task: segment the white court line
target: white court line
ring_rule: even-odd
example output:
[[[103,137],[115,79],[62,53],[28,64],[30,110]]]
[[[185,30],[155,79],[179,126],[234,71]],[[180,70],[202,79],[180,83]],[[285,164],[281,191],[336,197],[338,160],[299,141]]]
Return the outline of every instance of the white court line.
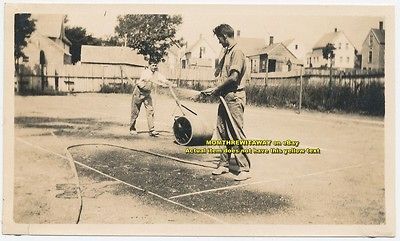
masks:
[[[91,167],[77,161],[73,161],[77,164],[81,166],[91,170],[102,175],[119,182],[135,189],[140,190],[138,191],[143,191],[147,193],[157,197],[163,200],[182,207],[189,210],[201,215],[206,216],[209,218],[210,218],[219,223],[223,224],[225,223],[221,220],[212,216],[181,204],[171,200],[153,192],[149,191],[133,185],[131,184],[109,175],[97,170],[97,169]]]
[[[15,139],[25,144],[30,146],[41,150],[50,154],[52,154],[64,159],[68,160],[69,159],[65,156],[49,150],[42,147],[38,145],[35,145],[29,142],[24,140],[24,139],[17,137]]]
[[[104,173],[77,161],[74,160],[74,164],[75,163],[81,166],[89,169],[107,177],[114,180],[133,188],[137,190],[144,191],[149,194],[157,197],[163,200],[168,202],[182,207],[186,209],[196,213],[207,217],[221,224],[226,224],[223,221],[206,213],[202,212],[179,203],[171,200],[153,192],[144,190],[145,189],[140,188],[121,180]],[[17,137],[16,139],[21,142],[28,145],[41,150],[48,153],[55,155],[64,159],[69,160],[68,157],[62,155],[52,151],[44,148],[38,145],[33,144],[22,139]]]
[[[169,198],[169,199],[173,199],[195,195],[206,193],[214,192],[223,190],[227,190],[237,188],[253,185],[267,183],[286,181],[296,179],[313,176],[324,174],[341,171],[348,169],[371,165],[379,162],[377,161],[376,161],[364,164],[360,164],[354,165],[338,168],[322,171],[311,173],[301,175],[290,178],[274,179],[266,180],[262,180],[255,182],[251,182],[242,184],[223,187],[219,188],[211,189],[195,192],[178,195],[170,197]]]

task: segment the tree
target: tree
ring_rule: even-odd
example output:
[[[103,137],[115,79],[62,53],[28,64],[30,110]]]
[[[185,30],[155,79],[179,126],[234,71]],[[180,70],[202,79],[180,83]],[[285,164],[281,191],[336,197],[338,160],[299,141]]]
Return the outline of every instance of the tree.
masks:
[[[322,49],[323,54],[323,58],[328,60],[332,60],[335,56],[334,51],[336,49],[333,44],[329,43]]]
[[[176,34],[178,26],[182,23],[182,17],[179,15],[151,14],[146,15],[138,14],[133,15],[129,14],[130,15],[118,16],[118,24],[115,29],[118,37],[124,40],[126,46],[136,49],[138,53],[144,55],[145,59],[157,62],[163,61],[163,57],[167,55],[167,51],[172,45],[183,46],[183,39],[176,39]]]
[[[18,59],[21,57],[26,57],[24,53],[23,52],[23,48],[27,46],[27,40],[35,29],[35,20],[31,19],[30,18],[31,14],[27,14],[23,13],[25,14],[15,14],[14,17],[14,48],[15,68],[18,73],[18,64],[19,66]]]
[[[102,45],[107,46],[122,46],[124,44],[122,40],[117,36],[111,36],[107,37],[101,40],[102,44]]]
[[[94,37],[90,34],[86,34],[86,29],[81,27],[71,27],[73,28],[66,27],[65,30],[66,37],[71,41],[72,45],[70,49],[71,59],[72,63],[74,64],[79,61],[81,60],[81,46],[84,45],[97,45],[97,46],[102,44],[102,41],[99,39]]]
[[[334,50],[336,49],[333,44],[329,43],[322,49],[323,57],[323,58],[328,60],[329,62],[330,78],[329,83],[329,87],[331,87],[332,83],[332,63],[335,56]]]

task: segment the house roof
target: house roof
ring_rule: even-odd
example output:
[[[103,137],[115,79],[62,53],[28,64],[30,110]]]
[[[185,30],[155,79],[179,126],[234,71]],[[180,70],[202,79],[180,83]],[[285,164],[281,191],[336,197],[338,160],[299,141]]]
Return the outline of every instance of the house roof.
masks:
[[[30,39],[38,38],[40,39],[50,46],[53,46],[54,48],[54,50],[61,52],[66,55],[71,56],[71,55],[67,50],[63,48],[47,37],[37,32],[35,32],[31,35]],[[38,48],[40,51],[40,48],[35,45],[32,45]]]
[[[81,50],[81,63],[116,64],[123,64],[141,66],[146,66],[147,62],[144,58],[144,56],[137,53],[137,51],[132,49],[128,47],[108,46],[98,46],[82,45]]]
[[[342,34],[342,31],[338,31],[336,32],[332,32],[324,34],[317,42],[313,47],[313,49],[324,48],[328,43],[332,43],[335,38]]]
[[[259,50],[257,53],[258,54],[268,54],[268,55],[272,54],[273,50],[279,45],[281,45],[281,43],[275,43],[271,44],[267,46],[260,49]],[[276,54],[278,53],[273,53]]]
[[[282,43],[273,43],[258,50],[253,56],[256,55],[266,54],[272,59],[282,59],[286,57],[283,57],[285,52],[290,54],[289,55],[293,57],[288,59],[292,61],[292,63],[297,63],[295,64],[301,63],[301,61],[297,59],[297,57]]]
[[[44,36],[51,38],[59,38],[70,45],[71,45],[71,43],[65,35],[64,28],[64,20],[66,15],[56,14],[33,14],[32,13],[31,18],[36,20],[35,23],[35,27],[37,32]]]
[[[259,50],[260,49],[264,47],[266,43],[264,39],[254,38],[246,38],[240,37],[236,39],[238,45],[246,56],[250,56],[256,54]]]
[[[177,57],[181,57],[179,55],[180,51],[180,47],[179,49],[176,45],[172,45],[168,50],[169,52]]]
[[[201,34],[200,37],[198,39],[194,44],[190,45],[190,47],[186,48],[185,52],[184,50],[185,53],[192,52],[193,48],[199,44],[199,43],[203,41],[204,42],[206,43],[215,54],[217,53],[210,43],[204,38],[203,37]]]
[[[375,36],[379,43],[380,44],[385,44],[385,30],[383,30],[372,28],[371,30]]]

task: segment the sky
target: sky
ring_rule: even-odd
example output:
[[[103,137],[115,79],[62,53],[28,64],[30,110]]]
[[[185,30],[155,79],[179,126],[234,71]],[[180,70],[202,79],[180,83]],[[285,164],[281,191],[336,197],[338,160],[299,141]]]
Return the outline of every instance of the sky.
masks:
[[[370,15],[352,16],[349,14],[342,16],[334,16],[335,13],[320,15],[316,12],[312,14],[306,15],[302,12],[294,12],[286,13],[279,10],[277,14],[270,11],[258,11],[253,8],[247,9],[250,11],[230,11],[224,7],[202,10],[200,6],[198,9],[194,6],[190,8],[175,9],[171,14],[180,14],[183,18],[183,24],[179,27],[177,36],[182,37],[188,42],[189,46],[195,42],[201,34],[218,51],[220,47],[216,39],[212,32],[213,28],[222,23],[230,24],[236,30],[240,30],[242,37],[262,38],[267,39],[270,35],[274,36],[274,42],[281,42],[293,38],[305,47],[307,53],[312,47],[325,33],[332,32],[336,27],[339,31],[343,31],[356,48],[360,50],[363,42],[371,28],[378,28],[380,21],[384,21],[383,17]],[[87,32],[92,34],[96,37],[106,37],[114,34],[114,29],[117,24],[117,16],[125,14],[127,12],[121,12],[105,10],[104,11],[88,14],[73,13],[68,15],[68,26],[80,26],[86,28]]]

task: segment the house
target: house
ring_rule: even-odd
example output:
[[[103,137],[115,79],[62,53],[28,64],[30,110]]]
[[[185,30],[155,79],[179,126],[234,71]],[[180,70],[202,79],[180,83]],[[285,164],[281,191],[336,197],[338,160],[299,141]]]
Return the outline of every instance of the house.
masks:
[[[378,29],[374,28],[371,28],[362,45],[361,55],[362,57],[361,64],[361,68],[371,70],[371,69],[378,70],[384,70],[384,66],[385,62],[384,63],[385,47],[385,31],[383,28],[383,22],[381,21]]]
[[[269,44],[256,51],[256,52],[247,57],[249,57],[251,64],[251,73],[265,73],[267,69],[269,72],[286,72],[291,71],[298,68],[301,63],[291,51],[282,43],[273,43],[273,36],[271,36]]]
[[[63,66],[71,64],[71,55],[69,51],[71,43],[65,35],[64,23],[66,15],[58,15],[50,14],[42,15],[32,14],[30,18],[35,20],[35,30],[27,41],[27,45],[23,50],[23,52],[26,56],[20,62],[23,66],[24,70],[34,75],[40,76],[42,77],[30,80],[28,85],[21,88],[38,89],[51,88],[58,89],[58,83],[51,81],[43,75],[54,75],[58,73],[62,70]]]
[[[305,50],[304,45],[297,40],[293,38],[287,40],[282,42],[283,45],[292,53],[293,53],[298,60],[304,64],[306,61],[306,54]]]
[[[200,33],[199,39],[192,45],[184,50],[184,54],[181,60],[181,66],[183,69],[190,68],[188,69],[209,68],[215,68],[216,62],[217,57],[218,57],[217,53],[204,37]]]
[[[266,43],[265,39],[259,38],[252,38],[240,37],[240,32],[238,29],[236,39],[238,46],[242,51],[247,58],[248,59],[247,64],[248,62],[247,68],[248,70],[252,70],[257,69],[252,67],[253,66],[258,66],[259,64],[258,62],[259,60],[255,58],[252,60],[250,60],[249,56],[255,55],[258,51],[259,49],[263,48],[266,44]]]
[[[312,52],[308,54],[307,59],[307,67],[317,68],[329,66],[328,60],[323,58],[323,48],[329,43],[333,44],[335,48],[334,53],[335,56],[333,60],[332,67],[338,69],[350,69],[354,68],[355,62],[355,50],[356,50],[354,46],[344,33],[343,31],[338,31],[336,27],[333,32],[327,33],[320,38],[317,42],[312,49]]]
[[[182,56],[182,48],[177,46],[178,45],[173,45],[166,51],[167,53],[168,54],[164,57],[165,61],[159,63],[159,67],[163,68],[164,69],[173,71],[176,70],[181,67],[180,64]]]

